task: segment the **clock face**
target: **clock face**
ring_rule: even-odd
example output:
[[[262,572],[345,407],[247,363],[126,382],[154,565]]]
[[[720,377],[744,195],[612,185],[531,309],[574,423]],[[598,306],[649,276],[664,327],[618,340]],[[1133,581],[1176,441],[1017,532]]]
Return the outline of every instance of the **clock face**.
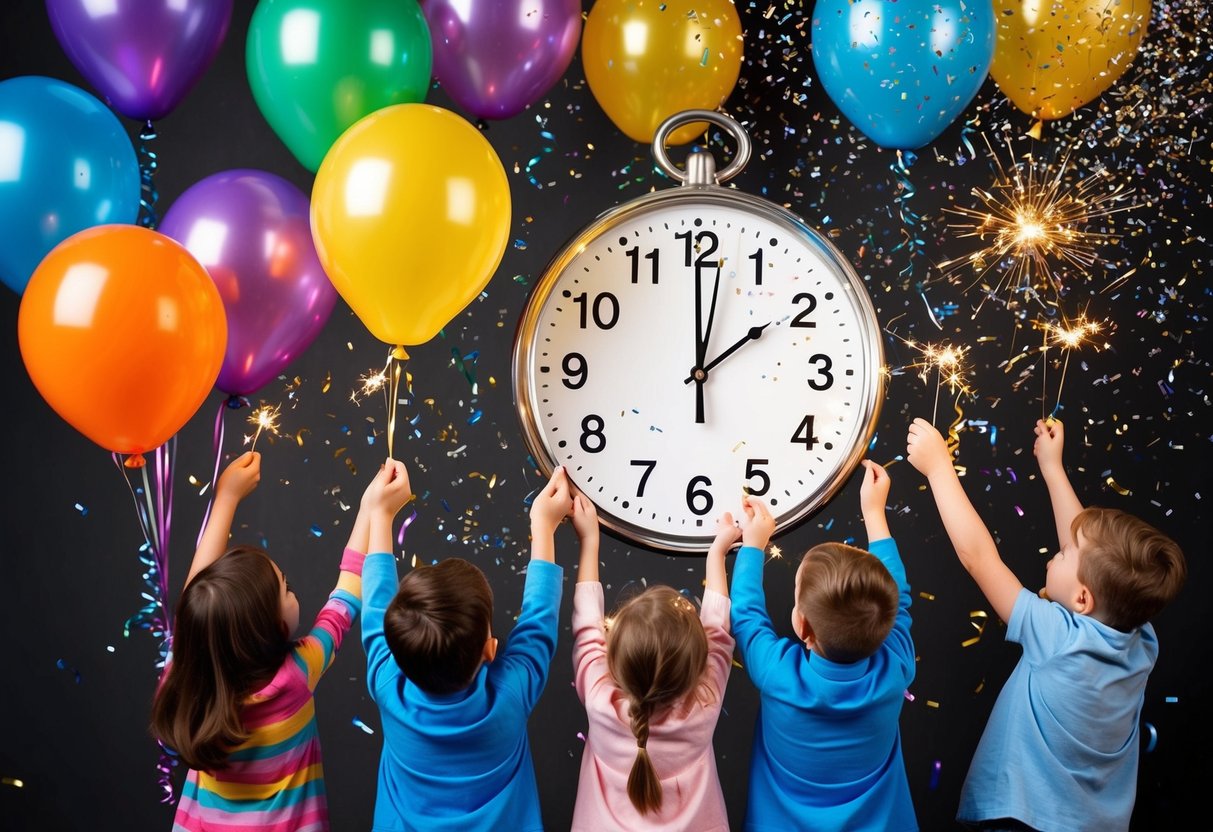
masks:
[[[629,539],[672,551],[704,551],[714,535],[714,519],[725,510],[738,513],[744,489],[768,502],[782,529],[804,518],[837,491],[863,454],[875,425],[882,386],[880,343],[874,313],[862,283],[834,248],[792,215],[763,200],[717,186],[676,188],[641,198],[600,217],[558,255],[536,287],[521,322],[515,347],[515,392],[527,442],[542,468],[565,465],[572,481],[595,502],[604,525]]]

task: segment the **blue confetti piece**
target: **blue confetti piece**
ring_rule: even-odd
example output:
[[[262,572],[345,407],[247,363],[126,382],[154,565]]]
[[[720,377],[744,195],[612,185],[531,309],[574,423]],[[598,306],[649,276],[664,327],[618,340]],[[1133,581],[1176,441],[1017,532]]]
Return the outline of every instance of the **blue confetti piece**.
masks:
[[[932,771],[929,783],[929,789],[933,790],[937,788],[939,781],[942,764],[940,760],[936,760],[933,764]]]
[[[1146,721],[1145,726],[1150,736],[1146,750],[1147,753],[1153,752],[1157,745],[1158,739],[1158,734],[1156,728],[1150,723]]]
[[[481,410],[478,409],[473,412],[472,416],[466,421],[469,425],[478,423],[483,415]]]
[[[322,536],[323,532],[321,528],[318,524],[313,524],[310,528],[310,532],[314,537],[319,538]]]
[[[88,508],[77,502],[74,505],[75,509],[79,512],[82,517],[88,515]]]
[[[1164,701],[1168,704],[1174,704],[1179,702],[1179,698],[1176,696],[1167,696]]]
[[[352,724],[356,727],[360,729],[365,733],[369,735],[374,735],[375,733],[374,729],[365,724],[362,720],[355,716],[352,720]]]

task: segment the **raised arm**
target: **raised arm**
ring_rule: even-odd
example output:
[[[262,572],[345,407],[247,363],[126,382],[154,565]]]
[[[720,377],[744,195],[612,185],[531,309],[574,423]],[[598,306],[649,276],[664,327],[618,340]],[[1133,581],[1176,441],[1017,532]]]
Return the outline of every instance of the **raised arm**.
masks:
[[[728,589],[725,559],[728,552],[742,537],[741,529],[730,512],[724,512],[716,521],[716,535],[707,554],[705,568],[705,587],[728,598]]]
[[[582,493],[575,491],[573,499],[572,523],[580,542],[579,564],[577,582],[597,582],[599,578],[599,557],[600,537],[599,524],[596,508],[592,501]]]
[[[562,520],[572,512],[573,508],[572,490],[564,466],[558,466],[549,481],[534,499],[529,513],[532,539],[531,550],[531,560],[540,560],[555,564],[555,549],[554,538],[555,530]]]
[[[1035,427],[1036,439],[1034,445],[1034,452],[1049,493],[1058,537],[1059,549],[1076,543],[1072,537],[1072,523],[1083,508],[1065,472],[1062,456],[1064,441],[1064,427],[1061,421],[1053,419],[1038,420]]]
[[[363,496],[360,515],[366,515],[368,546],[371,553],[393,552],[392,526],[396,514],[412,497],[408,473],[403,463],[393,459],[388,459]],[[351,536],[356,533],[360,517]]]
[[[865,469],[860,493],[861,509],[869,544],[875,541],[891,537],[886,516],[886,507],[890,484],[889,476],[883,467],[869,460],[863,460],[862,464]]]
[[[941,435],[929,422],[918,417],[910,426],[907,441],[907,458],[914,468],[926,476],[946,531],[961,563],[972,576],[998,616],[1005,622],[1009,620],[1017,596],[1022,588],[1021,583],[1002,560],[992,537],[966,495],[952,464],[951,453]]]
[[[231,462],[220,476],[215,486],[214,499],[206,526],[198,544],[185,584],[189,584],[197,574],[222,557],[226,550],[236,509],[240,502],[254,490],[259,482],[261,455],[251,451],[242,454]]]

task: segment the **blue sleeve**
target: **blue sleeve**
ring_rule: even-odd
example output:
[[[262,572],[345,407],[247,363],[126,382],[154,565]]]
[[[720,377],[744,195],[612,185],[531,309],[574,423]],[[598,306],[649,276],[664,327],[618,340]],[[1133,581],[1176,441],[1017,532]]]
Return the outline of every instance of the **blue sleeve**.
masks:
[[[363,600],[363,613],[361,621],[363,646],[367,657],[367,685],[373,700],[376,694],[384,685],[395,681],[401,672],[388,647],[384,633],[384,615],[398,588],[398,581],[395,556],[390,553],[374,553],[367,556],[363,568],[362,580]]]
[[[769,671],[777,665],[786,651],[788,640],[777,637],[767,610],[763,585],[764,553],[756,547],[742,546],[736,559],[730,594],[732,631],[748,674],[760,691]]]
[[[907,685],[913,680],[916,668],[915,651],[910,632],[912,622],[908,611],[911,604],[911,594],[904,565],[901,559],[897,545],[891,537],[869,542],[869,551],[885,565],[898,586],[899,600],[898,611],[891,631],[885,642],[886,647],[894,654],[901,663],[905,671]]]
[[[563,582],[563,568],[553,563],[532,559],[528,567],[520,613],[502,654],[490,665],[490,673],[496,677],[500,686],[515,691],[528,715],[534,707],[546,684],[558,637],[558,621]]]
[[[1021,645],[1024,651],[1024,659],[1033,664],[1038,664],[1054,656],[1070,643],[1076,633],[1077,624],[1074,615],[1058,603],[1046,600],[1024,587],[1017,597],[1007,624],[1006,640]]]

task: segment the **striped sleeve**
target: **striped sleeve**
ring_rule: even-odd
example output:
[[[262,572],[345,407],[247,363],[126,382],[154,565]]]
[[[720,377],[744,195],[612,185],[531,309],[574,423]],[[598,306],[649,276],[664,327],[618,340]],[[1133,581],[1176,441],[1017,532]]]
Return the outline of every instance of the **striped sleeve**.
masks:
[[[341,564],[341,571],[337,585],[318,614],[310,631],[296,643],[293,653],[294,660],[306,677],[309,690],[314,691],[320,678],[332,664],[344,637],[361,611],[361,575],[364,555],[352,549],[346,549]]]

